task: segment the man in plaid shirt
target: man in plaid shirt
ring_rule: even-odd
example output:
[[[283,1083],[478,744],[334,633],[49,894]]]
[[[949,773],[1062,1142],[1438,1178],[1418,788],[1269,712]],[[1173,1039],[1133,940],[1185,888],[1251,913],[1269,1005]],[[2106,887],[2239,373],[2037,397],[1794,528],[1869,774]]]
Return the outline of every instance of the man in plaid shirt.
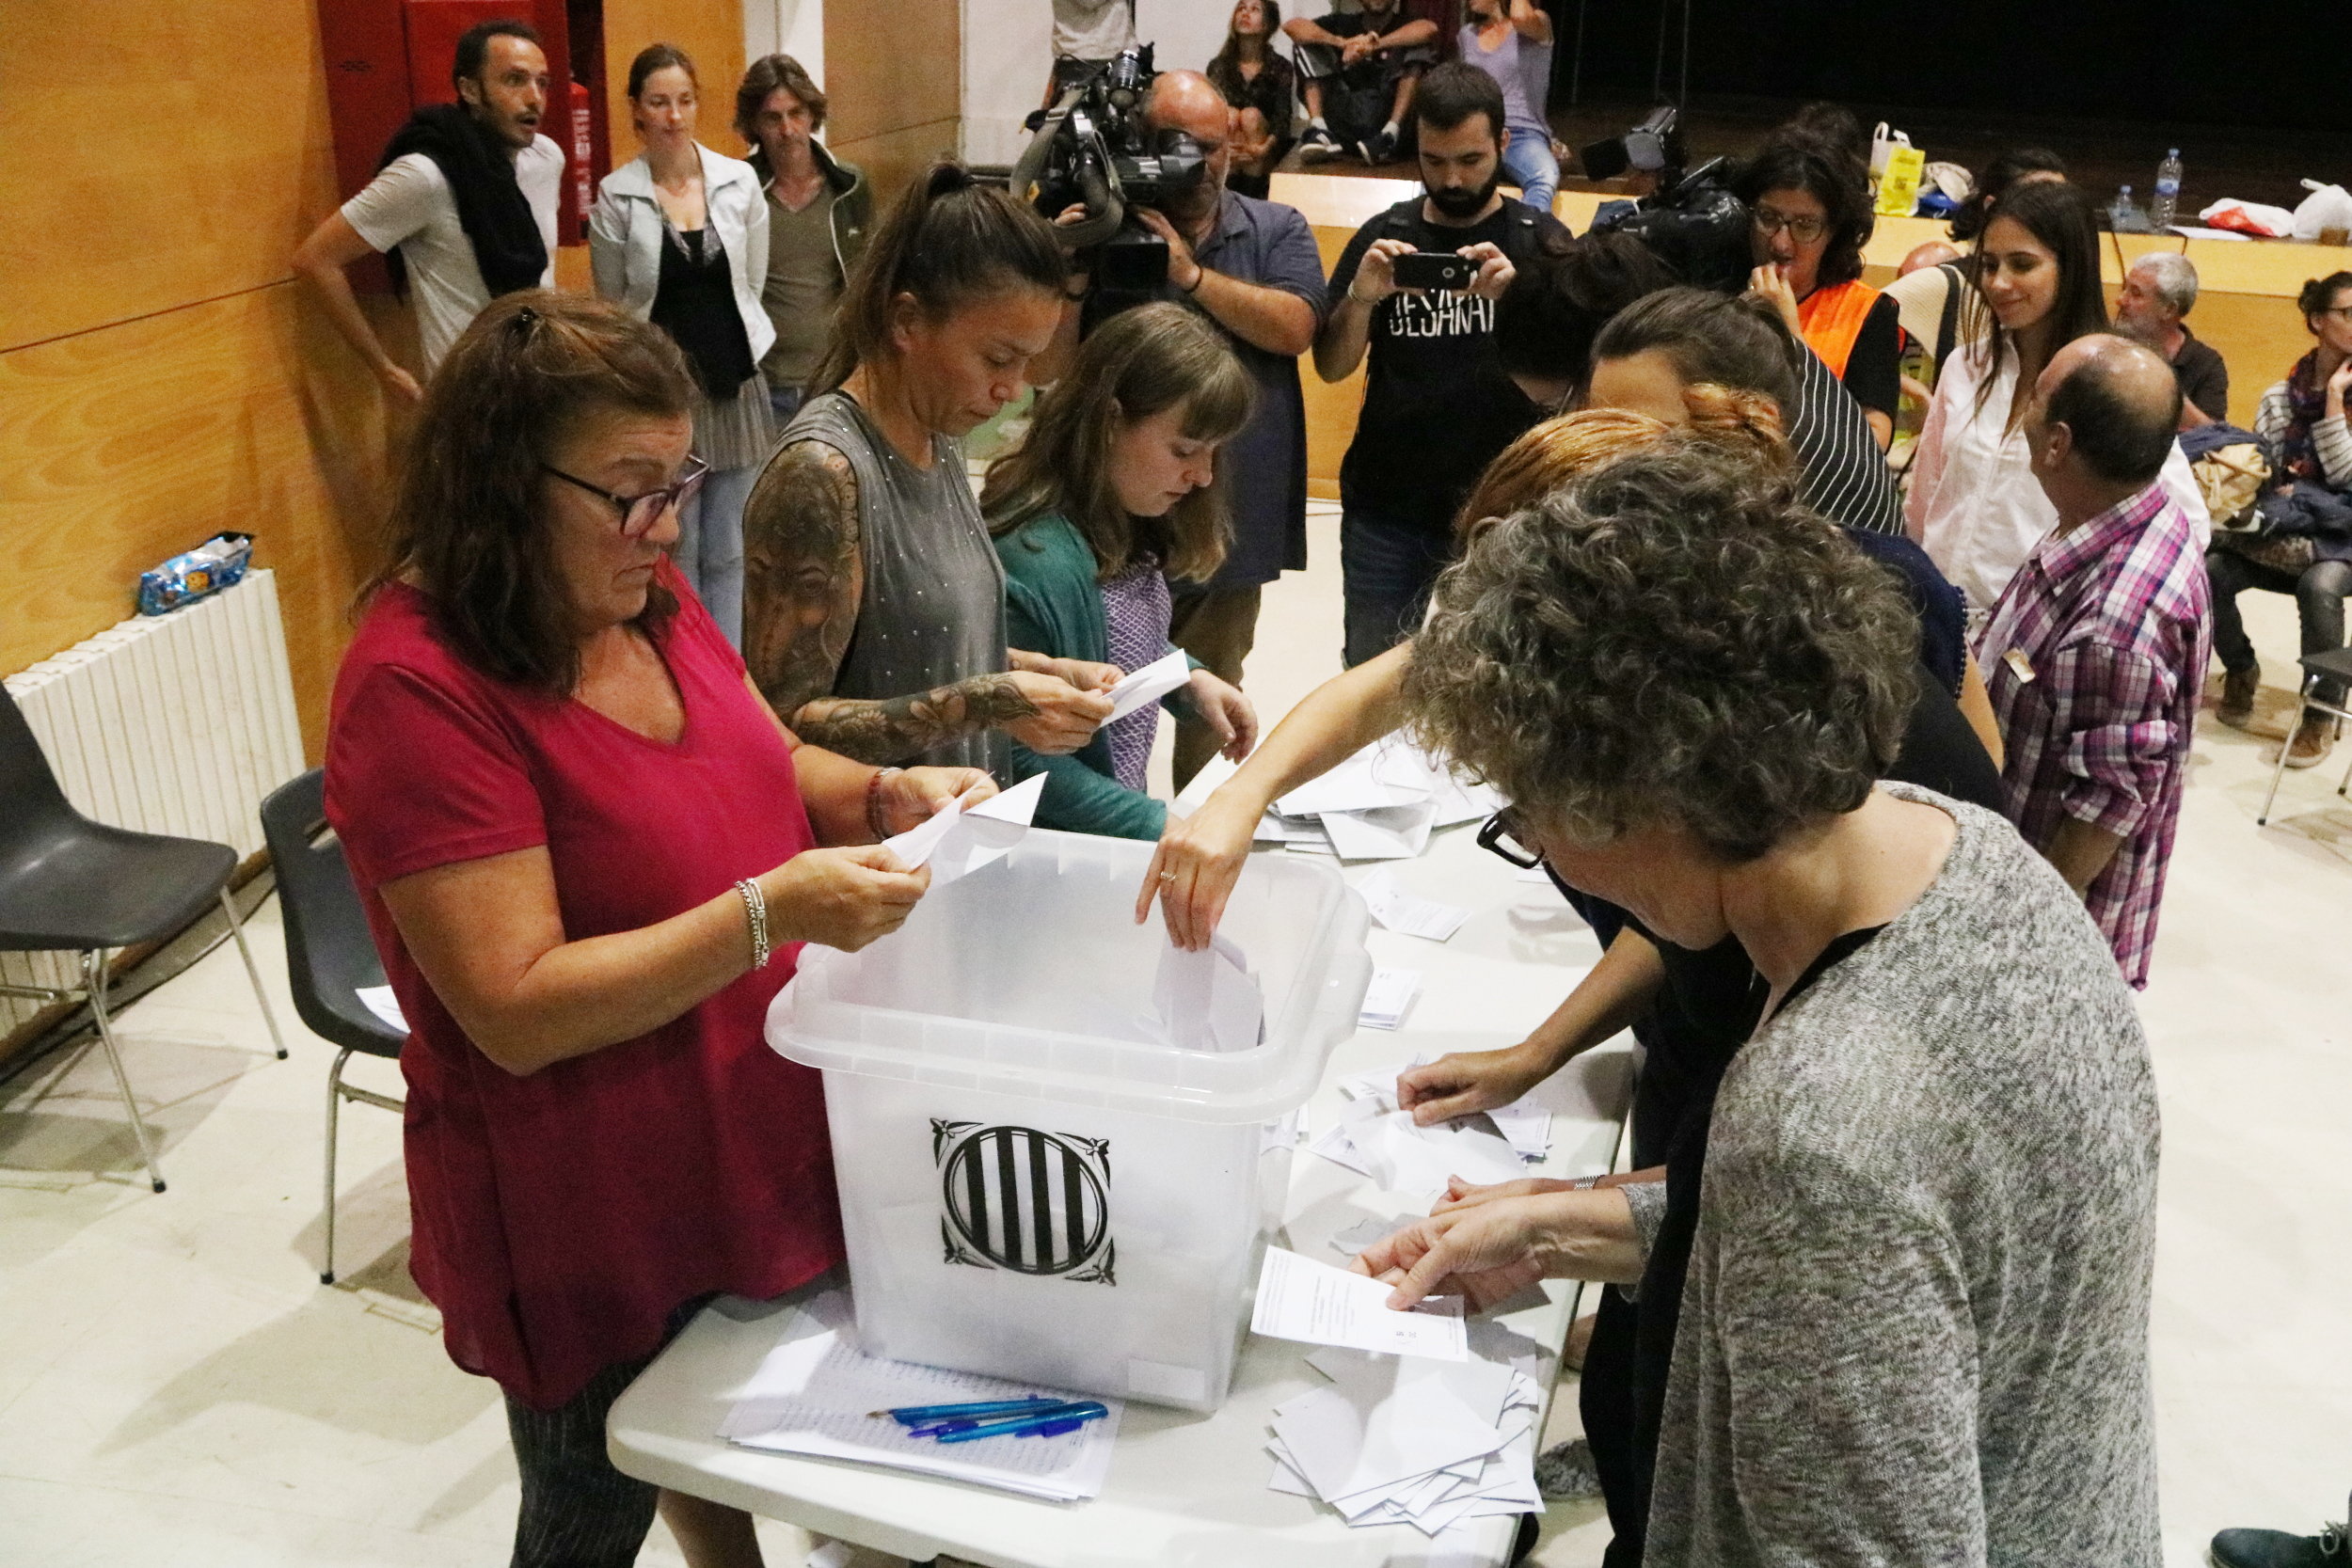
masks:
[[[2009,816],[2079,893],[2134,988],[2144,988],[2211,641],[2209,597],[2201,553],[2192,525],[2155,481],[2173,445],[2182,395],[2169,365],[2142,346],[2102,333],[2079,339],[2058,353],[2037,382],[2025,421],[2035,473],[2059,519],[1998,600],[1977,651],[2007,749],[2003,776]]]

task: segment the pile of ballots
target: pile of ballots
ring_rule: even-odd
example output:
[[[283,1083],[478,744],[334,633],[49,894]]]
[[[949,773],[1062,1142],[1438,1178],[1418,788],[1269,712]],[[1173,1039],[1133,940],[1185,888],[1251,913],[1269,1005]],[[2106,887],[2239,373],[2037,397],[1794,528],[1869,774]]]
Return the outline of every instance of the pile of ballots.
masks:
[[[1337,768],[1279,798],[1263,816],[1254,836],[1258,842],[1282,843],[1294,851],[1334,854],[1346,861],[1412,859],[1422,853],[1434,830],[1485,818],[1500,808],[1500,798],[1486,784],[1464,781],[1445,763],[1398,736],[1391,736],[1362,750]]]
[[[1356,1528],[1405,1523],[1432,1537],[1470,1520],[1535,1512],[1543,1507],[1533,1470],[1540,1394],[1535,1345],[1490,1320],[1470,1322],[1471,1355],[1461,1362],[1331,1347],[1311,1353],[1306,1361],[1328,1382],[1275,1408],[1268,1448],[1276,1465],[1268,1484],[1275,1491],[1320,1499]]]
[[[1311,1151],[1373,1180],[1380,1188],[1427,1206],[1444,1196],[1450,1176],[1483,1185],[1516,1180],[1548,1156],[1552,1142],[1552,1114],[1527,1100],[1424,1127],[1415,1125],[1411,1111],[1400,1110],[1395,1088],[1399,1069],[1352,1075],[1338,1085],[1345,1101],[1338,1119],[1310,1145]],[[1423,1065],[1432,1058],[1423,1053],[1404,1065],[1407,1068]]]

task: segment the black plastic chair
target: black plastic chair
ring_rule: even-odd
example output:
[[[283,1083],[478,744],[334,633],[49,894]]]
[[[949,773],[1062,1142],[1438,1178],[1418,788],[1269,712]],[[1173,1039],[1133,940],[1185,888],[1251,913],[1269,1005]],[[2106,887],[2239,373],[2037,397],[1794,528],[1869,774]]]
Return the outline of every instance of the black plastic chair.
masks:
[[[288,1055],[227,886],[240,859],[232,847],[213,842],[134,832],[92,821],[72,807],[15,700],[0,686],[0,951],[75,950],[81,957],[82,984],[74,989],[0,985],[0,994],[48,1002],[87,1001],[155,1193],[167,1190],[152,1140],[134,1097],[108,1013],[106,951],[158,941],[180,930],[216,899],[226,915],[279,1059]]]
[[[352,1100],[401,1114],[405,1101],[344,1083],[342,1073],[353,1053],[397,1059],[406,1037],[378,1017],[358,996],[360,989],[385,986],[386,977],[342,848],[325,821],[323,770],[313,768],[269,795],[260,814],[278,878],[291,985],[298,1014],[309,1029],[341,1049],[328,1077],[324,1184],[325,1259],[320,1280],[333,1284],[339,1117],[341,1102]]]
[[[2334,717],[2339,722],[2352,719],[2352,706],[2326,702],[2315,694],[2322,680],[2331,680],[2352,688],[2352,648],[2310,654],[2297,660],[2305,673],[2295,720],[2287,726],[2287,738],[2282,742],[2266,799],[2257,820],[2257,828],[2265,827],[2287,765],[2287,755],[2302,721],[2315,710]],[[2352,768],[2348,768],[2337,793],[2342,797],[2352,787]]]

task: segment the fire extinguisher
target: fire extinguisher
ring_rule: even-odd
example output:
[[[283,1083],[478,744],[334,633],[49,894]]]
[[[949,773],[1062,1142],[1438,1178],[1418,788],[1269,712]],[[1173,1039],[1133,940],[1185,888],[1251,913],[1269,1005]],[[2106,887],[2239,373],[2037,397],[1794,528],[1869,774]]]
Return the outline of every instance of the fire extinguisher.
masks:
[[[569,214],[570,243],[579,243],[583,239],[587,217],[595,198],[590,90],[576,79],[569,84],[571,135],[572,210]]]

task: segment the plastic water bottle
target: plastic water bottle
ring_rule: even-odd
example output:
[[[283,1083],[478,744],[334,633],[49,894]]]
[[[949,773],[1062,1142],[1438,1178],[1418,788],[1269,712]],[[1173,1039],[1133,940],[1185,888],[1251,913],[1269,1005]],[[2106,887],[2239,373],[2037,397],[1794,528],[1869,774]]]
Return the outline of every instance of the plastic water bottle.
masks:
[[[2150,215],[2152,227],[2158,232],[2169,230],[2173,226],[2184,171],[2178,149],[2172,149],[2159,165]]]
[[[2118,233],[2147,231],[2147,223],[2133,198],[2133,187],[2129,184],[2122,184],[2110,207],[2109,212],[2111,230]]]

